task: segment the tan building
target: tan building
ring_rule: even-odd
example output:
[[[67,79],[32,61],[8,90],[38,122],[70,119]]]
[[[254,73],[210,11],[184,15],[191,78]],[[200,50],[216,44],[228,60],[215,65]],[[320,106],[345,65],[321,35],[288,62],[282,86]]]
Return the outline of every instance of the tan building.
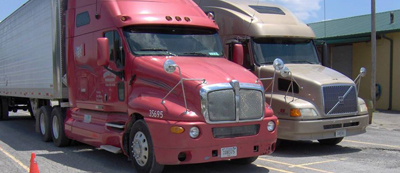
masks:
[[[368,71],[371,72],[371,15],[364,15],[309,24],[313,29],[319,41],[324,41],[328,44],[329,52],[328,64],[324,64],[344,74],[353,79],[359,74],[360,67],[366,67]],[[377,90],[377,104],[375,108],[385,110],[395,110],[400,111],[400,10],[385,12],[376,14],[377,42],[377,72],[376,76]],[[362,78],[359,96],[367,100],[371,100],[371,79],[370,72],[366,77]]]

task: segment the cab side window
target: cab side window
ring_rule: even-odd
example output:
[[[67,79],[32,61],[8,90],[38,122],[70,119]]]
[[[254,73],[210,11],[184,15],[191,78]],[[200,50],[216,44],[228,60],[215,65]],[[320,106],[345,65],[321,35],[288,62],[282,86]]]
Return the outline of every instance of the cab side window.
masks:
[[[109,43],[110,63],[111,61],[115,62],[116,66],[119,68],[123,68],[125,65],[125,55],[123,47],[121,38],[116,30],[112,31],[109,31],[104,33],[104,37],[108,38]]]

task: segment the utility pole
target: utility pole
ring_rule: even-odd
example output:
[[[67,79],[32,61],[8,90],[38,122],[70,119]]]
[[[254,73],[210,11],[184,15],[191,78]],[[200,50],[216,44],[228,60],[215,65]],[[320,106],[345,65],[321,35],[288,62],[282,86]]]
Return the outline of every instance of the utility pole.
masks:
[[[375,21],[376,23],[375,12],[375,0],[371,0],[371,97],[373,105],[373,110],[375,110],[376,106],[376,28]]]

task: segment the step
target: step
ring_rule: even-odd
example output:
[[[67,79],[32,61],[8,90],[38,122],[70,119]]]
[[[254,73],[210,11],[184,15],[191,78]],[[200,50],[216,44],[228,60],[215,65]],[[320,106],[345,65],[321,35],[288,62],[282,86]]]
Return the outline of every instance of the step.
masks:
[[[100,148],[101,149],[108,151],[115,154],[122,153],[122,152],[121,148],[116,147],[109,145],[101,145]]]

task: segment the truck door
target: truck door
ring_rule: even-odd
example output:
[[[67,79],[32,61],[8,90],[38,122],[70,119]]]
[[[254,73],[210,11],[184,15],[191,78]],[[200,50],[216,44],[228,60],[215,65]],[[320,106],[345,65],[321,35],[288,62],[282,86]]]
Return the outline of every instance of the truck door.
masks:
[[[101,91],[96,91],[102,93],[101,96],[97,96],[100,98],[102,95],[102,102],[106,105],[108,105],[115,108],[126,108],[125,104],[120,104],[125,101],[125,86],[124,77],[123,73],[125,65],[125,53],[120,35],[117,30],[113,30],[109,31],[105,31],[103,37],[108,38],[109,44],[110,61],[109,70],[105,69],[102,72],[101,77],[103,81],[100,85],[103,85]],[[126,112],[122,109],[120,111]],[[118,111],[117,109],[113,111]]]

